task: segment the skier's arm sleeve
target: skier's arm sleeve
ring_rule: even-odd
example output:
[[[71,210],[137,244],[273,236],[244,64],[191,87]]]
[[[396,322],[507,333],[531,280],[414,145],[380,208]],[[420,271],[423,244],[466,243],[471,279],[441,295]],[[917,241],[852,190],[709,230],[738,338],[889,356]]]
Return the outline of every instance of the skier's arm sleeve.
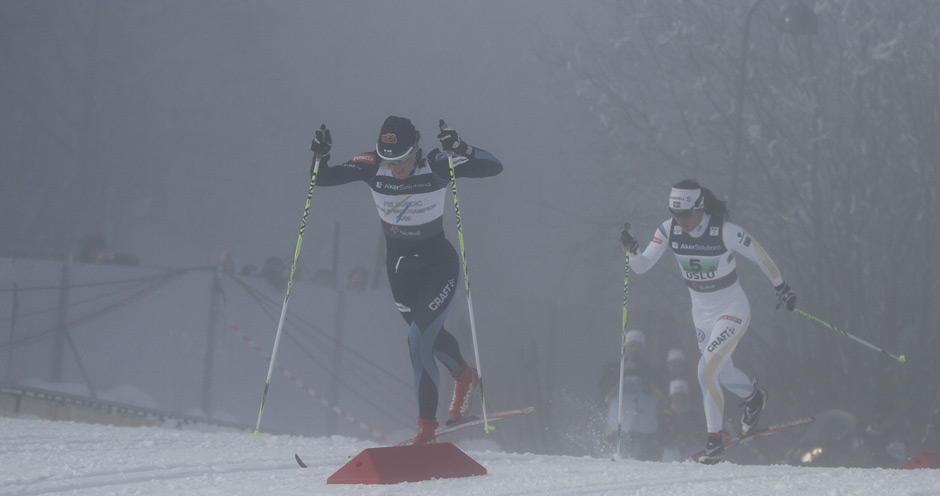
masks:
[[[358,181],[366,181],[369,177],[374,176],[378,168],[377,161],[374,154],[365,153],[355,156],[350,160],[335,166],[323,166],[327,164],[321,164],[317,179],[317,186],[332,186],[345,184]]]
[[[778,286],[784,282],[779,270],[771,258],[763,248],[748,232],[738,225],[725,221],[723,229],[723,239],[725,246],[755,263],[759,266],[761,270],[774,286]]]
[[[634,272],[641,274],[652,268],[666,250],[668,242],[668,223],[663,223],[654,234],[651,241],[643,252],[630,257],[630,265]]]
[[[485,177],[494,176],[502,172],[503,168],[502,162],[490,153],[482,149],[470,146],[466,154],[453,156],[454,169],[455,177],[480,178]],[[449,167],[447,156],[443,152],[438,149],[434,149],[429,155],[432,162]]]

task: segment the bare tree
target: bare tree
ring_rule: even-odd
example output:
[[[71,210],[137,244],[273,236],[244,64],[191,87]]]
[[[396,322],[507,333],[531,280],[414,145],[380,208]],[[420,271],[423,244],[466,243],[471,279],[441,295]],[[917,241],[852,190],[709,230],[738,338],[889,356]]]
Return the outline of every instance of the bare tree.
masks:
[[[592,8],[602,10],[607,24],[585,29],[580,44],[558,49],[579,94],[609,135],[611,163],[629,163],[619,177],[633,186],[636,200],[660,194],[661,186],[687,176],[699,178],[722,194],[736,194],[734,215],[767,245],[800,295],[800,307],[891,350],[907,351],[912,362],[900,366],[793,315],[765,315],[755,321],[778,323],[747,345],[753,366],[773,376],[787,375],[809,386],[787,392],[795,403],[865,408],[880,394],[906,407],[927,409],[940,393],[921,368],[940,352],[937,329],[937,223],[931,220],[940,192],[937,170],[940,129],[938,34],[940,11],[933,3],[892,0],[805,2],[812,10],[819,30],[790,35],[780,30],[781,14],[791,3],[683,0],[635,1],[596,3]],[[740,138],[742,160],[738,192],[728,191],[733,178],[733,143]],[[644,220],[662,219],[661,199],[650,199]],[[742,45],[745,24],[751,14],[749,40]],[[740,137],[734,115],[741,109]],[[781,359],[780,346],[789,348],[787,359]],[[755,314],[770,314],[757,304]]]

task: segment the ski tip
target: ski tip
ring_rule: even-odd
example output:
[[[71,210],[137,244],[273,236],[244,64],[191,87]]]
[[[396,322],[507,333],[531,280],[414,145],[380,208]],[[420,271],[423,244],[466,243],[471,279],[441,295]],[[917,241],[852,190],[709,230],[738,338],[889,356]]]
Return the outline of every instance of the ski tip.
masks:
[[[298,454],[295,453],[295,460],[300,467],[302,468],[306,468],[308,467],[301,459]]]

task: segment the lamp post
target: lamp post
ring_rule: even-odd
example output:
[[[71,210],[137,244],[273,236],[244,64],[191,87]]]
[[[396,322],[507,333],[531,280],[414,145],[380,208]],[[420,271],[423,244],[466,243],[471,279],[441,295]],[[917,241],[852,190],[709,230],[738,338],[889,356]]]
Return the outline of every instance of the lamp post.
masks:
[[[756,0],[747,11],[743,28],[739,65],[737,92],[735,98],[734,137],[732,152],[732,180],[729,202],[731,210],[735,209],[741,164],[741,160],[743,141],[743,111],[746,88],[750,25],[757,9],[766,0]],[[817,31],[817,19],[814,11],[798,0],[794,0],[782,10],[781,29],[787,34],[804,34],[810,36],[815,35]]]

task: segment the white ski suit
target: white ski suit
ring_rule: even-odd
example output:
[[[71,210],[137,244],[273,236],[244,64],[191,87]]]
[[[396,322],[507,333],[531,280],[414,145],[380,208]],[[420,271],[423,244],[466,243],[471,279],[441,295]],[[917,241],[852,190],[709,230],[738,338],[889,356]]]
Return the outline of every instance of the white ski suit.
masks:
[[[699,348],[702,354],[698,367],[698,373],[703,395],[708,433],[721,432],[724,406],[722,385],[741,398],[748,399],[756,392],[748,376],[734,366],[731,355],[748,328],[750,317],[749,302],[737,279],[736,268],[736,253],[741,255],[757,264],[774,286],[779,286],[784,281],[773,261],[758,243],[741,227],[719,216],[713,216],[706,213],[701,223],[689,233],[685,233],[673,219],[665,221],[654,234],[651,242],[642,253],[630,257],[631,266],[636,273],[644,273],[658,261],[668,246],[675,254],[690,293],[693,317]]]

